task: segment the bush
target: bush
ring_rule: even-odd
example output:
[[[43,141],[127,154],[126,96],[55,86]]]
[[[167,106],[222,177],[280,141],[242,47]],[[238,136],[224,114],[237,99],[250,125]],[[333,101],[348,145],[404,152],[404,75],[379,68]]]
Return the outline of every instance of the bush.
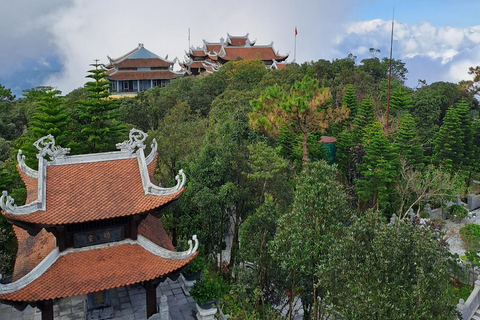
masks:
[[[205,259],[202,256],[198,255],[197,256],[189,265],[185,270],[184,273],[189,274],[195,274],[197,273],[202,272],[206,265],[205,263]]]
[[[461,228],[459,232],[462,239],[467,250],[476,250],[480,248],[480,225],[474,224],[467,224]]]
[[[464,206],[458,205],[453,205],[449,207],[448,212],[450,214],[450,218],[455,221],[460,221],[464,218],[468,216],[468,210],[463,207]]]
[[[207,302],[207,301],[211,301],[221,297],[225,293],[226,289],[226,285],[221,278],[217,278],[213,279],[213,278],[206,277],[201,280],[196,282],[192,287],[190,291],[190,294],[199,305],[203,304]]]
[[[424,219],[428,219],[430,218],[430,214],[428,213],[429,212],[423,211],[420,213],[420,217]]]

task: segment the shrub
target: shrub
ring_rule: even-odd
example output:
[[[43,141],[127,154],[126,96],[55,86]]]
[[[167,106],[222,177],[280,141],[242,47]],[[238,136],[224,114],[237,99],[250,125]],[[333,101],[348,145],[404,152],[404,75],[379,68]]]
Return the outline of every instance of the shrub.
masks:
[[[461,228],[459,232],[462,239],[467,250],[476,250],[480,248],[480,225],[474,224],[467,224]]]
[[[463,207],[463,206],[454,204],[456,205],[454,205],[450,206],[448,210],[451,219],[455,221],[460,221],[464,218],[468,216],[468,210]]]
[[[423,211],[420,213],[420,217],[424,219],[428,219],[430,218],[430,214],[428,213],[429,212]]]
[[[213,279],[213,278],[206,277],[201,280],[196,282],[192,287],[190,291],[190,294],[198,304],[203,304],[207,302],[207,301],[211,301],[216,299],[220,297],[225,293],[226,289],[226,285],[221,278],[217,278]]]
[[[205,263],[205,259],[202,256],[198,255],[197,256],[189,265],[185,270],[184,273],[189,274],[195,274],[197,273],[202,272],[206,265]]]

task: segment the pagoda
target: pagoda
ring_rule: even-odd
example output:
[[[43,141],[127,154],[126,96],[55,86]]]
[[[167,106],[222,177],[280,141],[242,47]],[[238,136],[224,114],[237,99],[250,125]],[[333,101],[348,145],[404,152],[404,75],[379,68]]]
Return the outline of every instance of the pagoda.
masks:
[[[13,226],[18,242],[18,250],[12,279],[0,284],[0,301],[10,304],[21,310],[28,305],[39,308],[42,312],[42,320],[53,320],[53,304],[56,299],[94,293],[96,299],[110,289],[143,282],[146,292],[146,318],[157,312],[156,286],[168,278],[177,279],[180,273],[195,257],[199,245],[195,235],[189,242],[190,248],[183,252],[176,252],[159,218],[166,207],[179,199],[185,189],[186,176],[181,170],[175,178],[177,182],[174,187],[162,188],[152,180],[157,156],[157,142],[153,140],[150,153],[145,157],[145,133],[132,128],[128,140],[116,146],[121,151],[68,156],[70,149],[55,146],[54,137],[50,135],[42,138],[34,143],[38,150],[38,171],[28,167],[20,149],[17,156],[19,173],[26,186],[27,192],[26,205],[16,206],[13,200],[4,190],[0,199],[1,213]]]
[[[186,59],[183,66],[188,69],[191,74],[196,75],[202,72],[212,73],[218,70],[221,66],[229,61],[241,59],[252,60],[261,60],[268,68],[279,69],[283,68],[286,64],[280,63],[287,59],[289,55],[280,55],[278,51],[276,53],[273,47],[273,42],[268,45],[256,45],[256,41],[251,41],[247,34],[243,36],[233,36],[227,33],[227,39],[221,38],[219,43],[214,43],[203,40],[203,46],[195,48],[191,47],[186,54]]]
[[[172,70],[176,60],[171,61],[167,60],[168,56],[162,58],[148,50],[144,48],[144,44],[140,43],[137,48],[122,56],[116,59],[113,59],[107,56],[110,62],[106,66],[107,79],[111,82],[111,93],[137,93],[157,86],[163,87],[175,78],[182,77],[184,73]]]

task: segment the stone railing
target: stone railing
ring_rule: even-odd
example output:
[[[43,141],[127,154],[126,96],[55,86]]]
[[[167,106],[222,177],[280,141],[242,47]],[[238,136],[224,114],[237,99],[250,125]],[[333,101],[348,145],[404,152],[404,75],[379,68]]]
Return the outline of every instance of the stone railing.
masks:
[[[460,299],[458,304],[457,305],[457,309],[460,313],[462,316],[461,320],[470,320],[474,314],[476,310],[480,307],[480,280],[476,280],[474,288],[467,301]]]

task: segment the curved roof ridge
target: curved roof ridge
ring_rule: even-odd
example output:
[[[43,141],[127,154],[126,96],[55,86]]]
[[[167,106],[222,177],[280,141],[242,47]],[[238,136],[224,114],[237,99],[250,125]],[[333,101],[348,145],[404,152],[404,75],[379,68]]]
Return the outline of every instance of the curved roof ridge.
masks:
[[[132,245],[138,245],[155,256],[170,260],[185,260],[190,258],[197,252],[199,243],[195,234],[189,242],[188,240],[189,249],[182,252],[177,252],[168,250],[157,245],[143,236],[139,235],[137,240],[127,239],[115,242],[112,242],[84,247],[80,248],[71,248],[64,251],[60,252],[58,247],[54,248],[37,266],[23,277],[13,282],[6,284],[0,284],[0,295],[9,294],[24,288],[40,277],[61,257],[78,252],[90,251],[129,244]]]
[[[148,134],[136,129],[132,129],[129,135],[129,139],[116,145],[120,151],[100,153],[69,156],[65,156],[66,150],[60,147],[56,147],[54,138],[50,135],[42,138],[35,142],[35,146],[39,149],[39,153],[37,157],[39,161],[37,199],[29,203],[22,206],[18,206],[14,204],[14,199],[4,190],[0,198],[0,207],[9,217],[14,219],[25,220],[27,215],[40,211],[47,211],[46,205],[47,201],[47,167],[52,167],[72,165],[84,165],[92,163],[105,162],[120,160],[137,159],[136,164],[137,169],[140,176],[139,183],[141,183],[142,197],[147,196],[173,196],[182,190],[186,182],[186,177],[182,170],[179,171],[179,175],[176,176],[177,183],[174,187],[164,188],[153,184],[150,178],[148,167],[155,159],[157,144],[153,140],[152,151],[146,158],[144,152],[145,146],[144,142]],[[49,155],[54,160],[50,161],[44,158],[45,155]],[[133,171],[133,162],[130,167]],[[64,175],[63,171],[57,174]],[[50,208],[49,211],[55,210],[55,208]],[[118,179],[116,175],[113,180]],[[43,147],[38,146],[43,143]],[[77,171],[82,169],[78,167]],[[62,170],[63,166],[58,169]]]

